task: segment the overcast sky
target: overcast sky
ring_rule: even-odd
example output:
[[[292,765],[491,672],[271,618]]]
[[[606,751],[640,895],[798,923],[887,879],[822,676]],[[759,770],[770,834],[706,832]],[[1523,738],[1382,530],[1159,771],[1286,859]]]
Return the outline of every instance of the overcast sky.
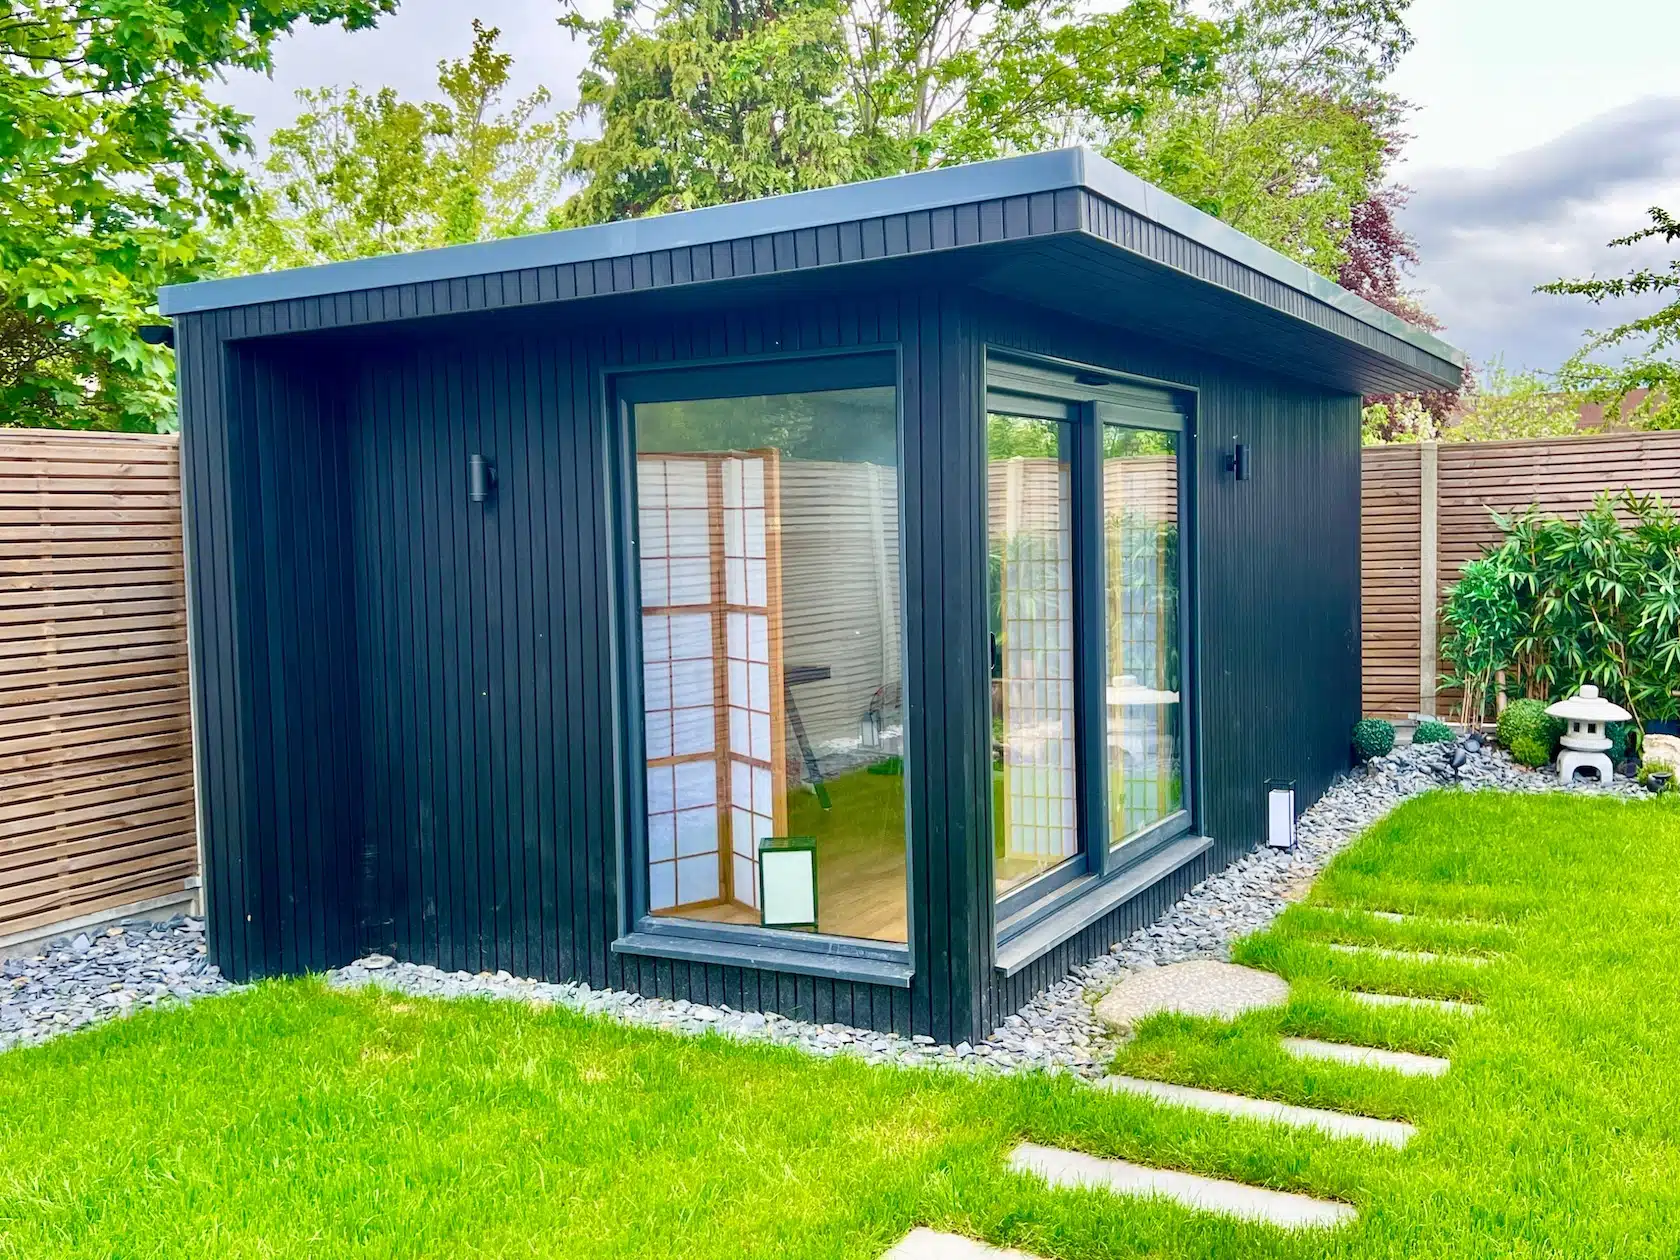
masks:
[[[1418,240],[1424,259],[1414,280],[1427,306],[1447,323],[1446,335],[1484,365],[1498,355],[1511,367],[1554,368],[1579,342],[1584,331],[1611,322],[1609,314],[1576,300],[1535,295],[1532,287],[1563,275],[1618,272],[1641,258],[1634,250],[1607,250],[1605,243],[1638,227],[1652,203],[1680,210],[1680,75],[1675,74],[1674,49],[1680,46],[1679,0],[1416,0],[1410,18],[1418,44],[1397,73],[1393,87],[1417,107],[1400,177],[1416,191],[1403,223]],[[336,29],[300,31],[280,47],[273,80],[243,75],[224,86],[221,96],[256,116],[259,136],[293,118],[295,88],[328,84],[392,85],[411,97],[434,94],[436,60],[466,51],[472,15],[504,29],[504,46],[516,55],[516,85],[523,91],[541,81],[569,106],[584,50],[556,26],[557,0],[403,0],[400,11],[374,31],[349,36]]]

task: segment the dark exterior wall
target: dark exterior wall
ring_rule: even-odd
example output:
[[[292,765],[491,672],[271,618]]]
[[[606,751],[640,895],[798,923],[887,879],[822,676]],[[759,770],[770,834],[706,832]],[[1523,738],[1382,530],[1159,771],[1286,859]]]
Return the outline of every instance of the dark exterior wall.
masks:
[[[199,798],[210,938],[217,962],[237,977],[333,966],[355,948],[349,837],[355,835],[359,789],[355,698],[357,682],[350,597],[345,432],[335,380],[280,348],[224,347],[207,319],[184,328],[183,449]]]
[[[1360,401],[1090,325],[1057,319],[1032,309],[988,301],[976,320],[978,336],[993,346],[1053,355],[1197,389],[1197,542],[1203,830],[1216,844],[1207,855],[1009,979],[998,981],[997,1007],[1004,1013],[1152,920],[1184,890],[1264,840],[1266,779],[1294,778],[1299,808],[1306,809],[1349,767],[1349,740],[1360,699]],[[1225,467],[1235,434],[1251,446],[1252,480],[1238,484]]]
[[[1358,696],[1358,402],[979,295],[930,291],[731,308],[682,316],[623,313],[569,325],[552,314],[429,336],[423,321],[333,342],[226,343],[227,338],[282,330],[268,308],[182,320],[183,405],[193,540],[194,666],[200,700],[200,762],[213,955],[236,978],[336,964],[369,947],[449,968],[494,968],[952,1039],[979,1036],[1048,983],[1158,914],[1184,887],[1259,839],[1266,777],[1297,777],[1304,806],[1344,767]],[[603,374],[610,367],[844,348],[898,347],[903,369],[906,609],[913,985],[906,989],[613,954],[620,925],[618,765],[615,755],[613,552]],[[1005,982],[993,973],[984,621],[985,554],[981,347],[988,340],[1198,387],[1203,733],[1210,854]],[[495,461],[500,484],[489,505],[467,503],[465,461],[476,450]],[[1254,447],[1254,480],[1236,486],[1222,467],[1232,432]]]

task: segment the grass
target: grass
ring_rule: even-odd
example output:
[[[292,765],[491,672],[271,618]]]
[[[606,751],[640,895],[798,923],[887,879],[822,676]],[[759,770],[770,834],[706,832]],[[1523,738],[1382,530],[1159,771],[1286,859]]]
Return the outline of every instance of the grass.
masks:
[[[1132,1073],[1413,1120],[1421,1134],[1402,1152],[1190,1113],[1047,1078],[991,1080],[807,1059],[787,1049],[672,1037],[517,1004],[435,1002],[328,991],[313,980],[266,984],[237,996],[143,1015],[0,1058],[0,1257],[780,1257],[872,1260],[914,1224],[931,1224],[1059,1260],[1117,1257],[1680,1257],[1680,807],[1595,800],[1439,795],[1406,806],[1340,857],[1303,905],[1240,950],[1292,976],[1291,1002],[1230,1024],[1163,1017],[1145,1023],[1116,1066]],[[1154,1203],[1056,1191],[1001,1170],[1008,1149],[1024,1138],[1344,1199],[1360,1207],[1360,1221],[1338,1232],[1293,1235]],[[1451,1054],[1452,1073],[1422,1081],[1286,1057],[1275,1045],[1285,1033]],[[1475,1018],[1356,1005],[1345,990],[1360,985],[1486,1002]],[[1490,954],[1493,966],[1459,969],[1337,954],[1329,940]],[[1394,924],[1361,911],[1397,910],[1470,926]]]

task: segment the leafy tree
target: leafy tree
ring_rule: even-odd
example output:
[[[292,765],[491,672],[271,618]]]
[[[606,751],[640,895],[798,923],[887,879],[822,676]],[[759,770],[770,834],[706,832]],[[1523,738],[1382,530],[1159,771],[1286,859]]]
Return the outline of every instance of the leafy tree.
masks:
[[[744,199],[1044,147],[1134,122],[1171,95],[1204,87],[1223,37],[1217,26],[1186,14],[1174,0],[1130,0],[1108,12],[1080,8],[1070,0],[664,0],[624,3],[604,20],[562,19],[591,43],[592,59],[580,82],[580,114],[599,121],[600,135],[577,142],[570,168],[584,183],[566,209],[568,222],[595,222]]]
[[[240,207],[245,183],[229,156],[249,149],[245,117],[208,99],[205,85],[228,69],[269,70],[273,41],[302,20],[367,28],[396,0],[9,0],[0,16],[0,303],[0,424],[147,430],[169,422],[173,412],[171,355],[139,340],[138,329],[150,321],[159,285],[200,275],[207,261],[202,222],[227,222]]]
[[[1497,359],[1490,368],[1487,380],[1465,398],[1462,407],[1440,434],[1445,441],[1497,441],[1530,438],[1575,436],[1583,431],[1579,423],[1581,395],[1560,389],[1537,372],[1509,371]]]
[[[1641,428],[1680,429],[1680,312],[1680,260],[1678,256],[1665,266],[1637,268],[1622,277],[1561,280],[1538,288],[1538,292],[1586,297],[1596,305],[1614,299],[1651,295],[1672,295],[1673,300],[1652,314],[1625,322],[1591,336],[1580,350],[1566,362],[1559,374],[1560,383],[1602,403],[1614,404],[1619,413],[1630,394],[1642,389],[1650,391],[1642,402],[1619,417]],[[1614,247],[1629,247],[1652,240],[1680,246],[1680,222],[1659,206],[1649,209],[1650,226],[1609,243]],[[1608,364],[1596,357],[1615,348],[1632,352],[1620,364]]]
[[[1109,155],[1161,187],[1326,275],[1335,277],[1350,260],[1358,210],[1380,217],[1393,206],[1380,195],[1385,167],[1397,148],[1403,105],[1383,84],[1413,40],[1403,20],[1411,0],[1218,0],[1215,9],[1225,36],[1216,87],[1210,92],[1181,96],[1108,139]]]
[[[1395,184],[1378,189],[1365,201],[1352,207],[1349,233],[1343,245],[1345,255],[1337,277],[1339,284],[1380,307],[1428,331],[1439,332],[1443,325],[1404,287],[1407,277],[1420,258],[1415,242],[1398,226],[1397,213],[1406,203],[1409,191]],[[1403,395],[1387,394],[1365,398],[1365,444],[1417,441],[1437,436],[1478,387],[1473,372],[1467,372],[1464,388]],[[1398,150],[1398,138],[1390,146]]]
[[[304,110],[293,125],[273,133],[267,158],[253,175],[256,191],[250,213],[222,235],[221,263],[228,272],[249,272],[474,241],[544,228],[559,204],[567,119],[550,113],[550,93],[542,87],[498,114],[511,74],[512,56],[497,49],[500,31],[473,21],[473,46],[465,59],[441,61],[437,72],[442,101],[416,103],[401,99],[391,87],[368,93],[357,86],[299,91]]]

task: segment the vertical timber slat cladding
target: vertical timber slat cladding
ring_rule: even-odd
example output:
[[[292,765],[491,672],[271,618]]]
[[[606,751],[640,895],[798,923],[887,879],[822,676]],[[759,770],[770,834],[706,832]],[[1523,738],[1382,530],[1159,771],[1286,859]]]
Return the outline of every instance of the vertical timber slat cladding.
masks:
[[[1574,519],[1603,492],[1616,493],[1628,488],[1680,504],[1680,433],[1656,431],[1480,443],[1443,442],[1438,445],[1438,501],[1433,505],[1420,503],[1419,447],[1411,445],[1364,450],[1364,709],[1371,715],[1403,719],[1417,711],[1420,691],[1419,637],[1421,512],[1436,511],[1438,607],[1444,607],[1447,590],[1459,579],[1461,567],[1500,539],[1489,510],[1510,516],[1532,505],[1547,513]],[[1436,712],[1457,718],[1457,693],[1441,691]]]
[[[559,308],[430,331],[423,322],[335,340],[242,341],[243,315],[185,317],[189,493],[195,514],[197,672],[206,697],[202,776],[212,876],[212,949],[236,978],[336,964],[369,947],[452,969],[502,968],[957,1040],[979,1036],[1082,959],[1116,942],[1261,834],[1265,779],[1287,773],[1310,803],[1344,765],[1358,698],[1358,401],[985,295],[933,288],[582,320]],[[621,932],[622,775],[618,754],[616,522],[608,476],[616,428],[603,396],[609,371],[643,365],[801,353],[831,347],[891,348],[900,356],[902,508],[889,521],[903,545],[905,670],[913,980],[909,989],[613,953]],[[1199,390],[1197,455],[1206,826],[1220,847],[1005,981],[993,969],[982,347],[987,343],[1165,380]],[[1056,224],[1072,207],[1023,199],[889,231],[879,220],[813,248],[866,253]],[[1254,480],[1236,486],[1223,468],[1232,433],[1254,450]],[[467,499],[469,455],[485,455],[497,474],[488,502]],[[839,529],[875,489],[837,484],[832,509]],[[707,265],[752,268],[759,254],[723,251]],[[590,284],[617,283],[611,267],[590,272]]]
[[[1369,447],[1363,452],[1361,538],[1362,562],[1363,712],[1403,719],[1418,710],[1419,693],[1421,473],[1420,446]]]
[[[173,436],[0,429],[0,938],[30,936],[63,921],[138,906],[186,906],[197,866],[188,683],[179,445]]]

